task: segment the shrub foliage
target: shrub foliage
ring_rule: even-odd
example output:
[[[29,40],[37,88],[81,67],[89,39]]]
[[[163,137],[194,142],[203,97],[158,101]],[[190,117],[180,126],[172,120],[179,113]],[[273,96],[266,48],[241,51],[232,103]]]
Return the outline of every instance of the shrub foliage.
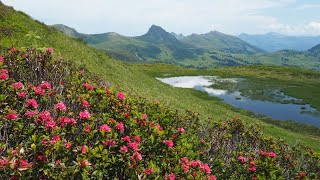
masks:
[[[193,112],[180,113],[155,102],[144,99],[127,97],[126,93],[113,87],[91,74],[84,68],[78,69],[60,57],[52,58],[53,49],[20,49],[10,48],[0,59],[0,179],[7,179],[115,179],[229,179],[316,179],[320,177],[320,171],[319,154],[308,148],[300,146],[290,147],[281,141],[265,137],[261,133],[259,126],[246,127],[238,117],[227,120],[223,123],[212,123],[203,125],[197,114]]]

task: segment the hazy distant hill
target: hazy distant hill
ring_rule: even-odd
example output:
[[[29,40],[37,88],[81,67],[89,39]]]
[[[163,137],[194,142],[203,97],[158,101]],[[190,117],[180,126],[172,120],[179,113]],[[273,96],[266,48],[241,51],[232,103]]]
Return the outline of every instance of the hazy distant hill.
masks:
[[[179,40],[184,38],[185,37],[182,33],[178,34],[174,33],[176,32],[171,32],[171,36],[172,34],[175,38],[179,39]]]
[[[241,39],[268,52],[273,52],[286,49],[290,49],[304,51],[309,49],[318,44],[320,44],[320,36],[314,36],[316,37],[308,36],[289,36],[271,32],[272,33],[262,34],[252,35],[243,33],[238,36]]]
[[[204,34],[193,34],[182,39],[182,42],[188,43],[200,48],[203,48],[209,50],[219,50],[224,52],[251,55],[259,53],[263,53],[264,51],[242,40],[237,37],[229,35],[216,31],[211,31],[211,32]]]

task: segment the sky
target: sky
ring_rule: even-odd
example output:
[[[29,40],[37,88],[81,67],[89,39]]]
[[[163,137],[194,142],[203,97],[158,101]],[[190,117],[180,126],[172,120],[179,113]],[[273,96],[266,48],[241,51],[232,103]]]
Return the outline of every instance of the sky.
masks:
[[[79,32],[88,34],[110,32],[116,32],[128,36],[136,36],[141,35],[147,32],[150,26],[154,24],[163,27],[166,31],[180,33],[187,35],[194,33],[201,34],[216,30],[228,34],[237,35],[241,33],[256,34],[261,34],[269,32],[275,32],[283,34],[305,36],[316,35],[320,35],[320,0],[49,0],[0,0],[7,5],[12,6],[16,9],[24,12],[36,19],[49,25],[56,24],[63,24],[74,28]]]

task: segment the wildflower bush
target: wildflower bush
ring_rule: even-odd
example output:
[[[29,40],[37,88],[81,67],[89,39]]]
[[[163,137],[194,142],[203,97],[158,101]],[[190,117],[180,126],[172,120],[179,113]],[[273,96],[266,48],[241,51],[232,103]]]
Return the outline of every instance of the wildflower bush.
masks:
[[[54,49],[50,48],[42,49],[20,49],[10,48],[0,59],[0,179],[115,179],[247,179],[319,179],[320,173],[319,154],[306,147],[299,146],[289,147],[284,142],[264,137],[258,126],[247,127],[236,117],[222,123],[202,124],[197,113],[191,112],[181,113],[146,99],[129,98],[125,93],[94,76],[84,68],[78,69],[59,57],[53,58]]]

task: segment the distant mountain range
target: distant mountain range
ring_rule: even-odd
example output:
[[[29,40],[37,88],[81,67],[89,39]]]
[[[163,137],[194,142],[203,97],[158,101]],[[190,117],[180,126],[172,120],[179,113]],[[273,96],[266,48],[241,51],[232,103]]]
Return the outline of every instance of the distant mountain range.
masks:
[[[270,33],[254,35],[251,35],[243,33],[238,36],[242,40],[247,42],[268,52],[274,52],[286,49],[289,49],[303,51],[307,50],[319,44],[320,44],[320,36],[288,36],[272,32]]]
[[[188,36],[183,36],[182,34],[170,33],[159,26],[152,25],[145,35],[134,37],[127,37],[113,32],[98,34],[87,34],[79,33],[74,29],[64,25],[54,25],[55,28],[72,37],[80,39],[89,45],[105,52],[114,58],[133,63],[164,63],[175,64],[189,67],[206,68],[220,66],[249,65],[254,64],[267,64],[274,65],[295,66],[316,69],[320,69],[320,45],[309,48],[307,51],[284,49],[271,53],[266,52],[271,51],[266,44],[271,43],[274,36],[274,41],[280,41],[279,39],[291,38],[291,36],[287,36],[274,33],[267,34],[268,38],[263,43],[263,40],[255,46],[239,38],[248,37],[252,36],[243,34],[238,37],[229,35],[216,31],[212,31],[205,34],[192,34]],[[279,45],[278,48],[283,47],[287,47],[284,45]]]

